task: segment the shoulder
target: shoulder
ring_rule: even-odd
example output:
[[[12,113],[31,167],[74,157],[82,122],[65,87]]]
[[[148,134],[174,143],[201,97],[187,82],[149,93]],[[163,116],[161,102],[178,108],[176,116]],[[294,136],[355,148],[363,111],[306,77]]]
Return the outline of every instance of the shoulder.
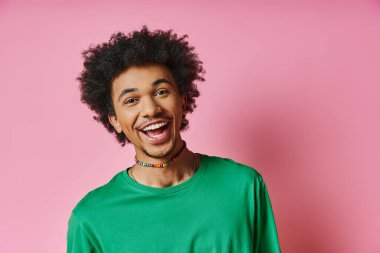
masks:
[[[235,178],[239,180],[244,181],[256,182],[260,184],[264,182],[263,181],[261,174],[253,167],[236,161],[230,158],[217,156],[207,155],[208,163],[208,169],[211,173],[213,172],[219,175],[223,175],[225,174],[232,178]]]
[[[120,187],[121,173],[123,172],[118,172],[110,181],[105,184],[94,189],[87,193],[75,206],[71,212],[79,219],[83,219],[87,216],[98,213],[105,205],[104,204],[109,200],[111,196],[116,196],[120,191],[121,185]]]

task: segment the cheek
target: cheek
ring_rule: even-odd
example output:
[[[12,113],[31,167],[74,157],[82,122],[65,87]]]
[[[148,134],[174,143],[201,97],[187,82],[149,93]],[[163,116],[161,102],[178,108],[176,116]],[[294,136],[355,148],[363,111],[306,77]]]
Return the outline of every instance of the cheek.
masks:
[[[176,117],[176,121],[178,126],[179,129],[182,123],[183,116],[183,112],[181,108],[177,108],[176,111],[176,115],[175,113]]]
[[[181,101],[176,101],[176,100],[166,104],[164,107],[166,112],[164,113],[169,116],[169,115],[175,119],[175,124],[176,128],[179,128],[181,124],[182,120],[182,110],[180,106],[181,106]]]
[[[133,113],[128,112],[123,114],[120,120],[122,125],[123,131],[125,132],[129,132],[134,131],[135,118]]]

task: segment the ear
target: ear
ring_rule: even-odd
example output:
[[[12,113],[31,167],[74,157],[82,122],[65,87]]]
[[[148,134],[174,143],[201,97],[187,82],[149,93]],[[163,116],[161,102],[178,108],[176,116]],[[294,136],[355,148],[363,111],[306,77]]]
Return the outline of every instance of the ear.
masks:
[[[185,95],[181,95],[182,108],[184,116],[186,114],[186,110],[187,104],[188,103],[187,96]]]
[[[121,133],[122,131],[121,126],[118,120],[117,119],[116,115],[108,115],[108,119],[110,123],[115,129],[118,133]]]

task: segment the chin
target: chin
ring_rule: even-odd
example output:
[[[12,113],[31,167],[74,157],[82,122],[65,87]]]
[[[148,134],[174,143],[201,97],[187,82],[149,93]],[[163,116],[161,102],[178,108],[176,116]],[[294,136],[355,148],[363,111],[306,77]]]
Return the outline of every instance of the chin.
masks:
[[[145,149],[145,153],[149,156],[153,158],[164,158],[168,156],[174,151],[176,142],[174,140],[170,140],[170,141],[164,144],[156,146],[150,146],[149,148]]]

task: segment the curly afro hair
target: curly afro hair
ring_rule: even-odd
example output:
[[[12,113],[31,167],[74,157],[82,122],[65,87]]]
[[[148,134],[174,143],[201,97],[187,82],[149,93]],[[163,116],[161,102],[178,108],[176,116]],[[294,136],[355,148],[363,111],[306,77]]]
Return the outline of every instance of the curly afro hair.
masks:
[[[198,55],[194,51],[194,47],[190,46],[186,40],[187,34],[179,37],[171,30],[165,31],[159,30],[151,31],[144,25],[141,30],[132,32],[127,35],[120,32],[111,35],[108,43],[103,43],[89,48],[82,53],[84,60],[84,69],[77,79],[80,83],[81,101],[97,114],[93,117],[96,121],[101,122],[106,129],[115,136],[118,142],[123,146],[130,142],[124,133],[118,133],[110,123],[108,119],[108,115],[115,115],[111,91],[113,80],[128,68],[132,66],[141,66],[149,64],[159,64],[168,67],[179,89],[181,95],[185,95],[188,102],[180,129],[181,130],[187,130],[189,122],[186,118],[186,113],[192,113],[196,106],[195,100],[200,94],[194,81],[204,81],[203,76],[205,72],[202,66],[202,62],[198,59]]]

